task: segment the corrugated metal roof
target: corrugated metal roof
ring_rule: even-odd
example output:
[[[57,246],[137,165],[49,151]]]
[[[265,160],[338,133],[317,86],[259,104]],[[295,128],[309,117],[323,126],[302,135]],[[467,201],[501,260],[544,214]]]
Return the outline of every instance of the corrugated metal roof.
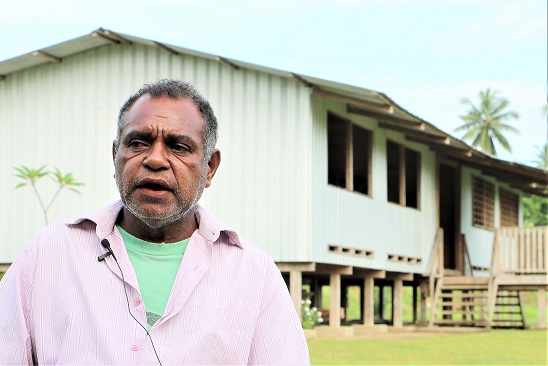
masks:
[[[134,43],[157,47],[174,54],[185,54],[226,63],[235,68],[244,68],[288,78],[295,78],[312,89],[313,93],[347,102],[353,113],[369,115],[381,121],[402,125],[397,128],[409,131],[409,138],[431,146],[431,148],[447,154],[466,165],[477,167],[503,181],[507,178],[508,182],[526,192],[548,196],[548,172],[543,170],[494,158],[477,150],[460,140],[444,132],[432,124],[412,114],[400,106],[385,94],[363,88],[261,66],[175,46],[99,28],[89,34],[47,47],[10,59],[0,62],[0,80],[17,71],[54,61],[88,50],[112,44],[130,44]],[[523,181],[516,182],[515,177],[508,177],[508,173],[520,175]],[[440,135],[446,137],[440,141]]]

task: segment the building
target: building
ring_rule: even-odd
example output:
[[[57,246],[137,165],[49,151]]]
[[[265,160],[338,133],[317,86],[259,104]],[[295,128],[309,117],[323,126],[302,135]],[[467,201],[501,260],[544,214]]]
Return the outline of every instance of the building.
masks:
[[[211,101],[220,122],[220,147],[223,160],[212,187],[206,191],[201,202],[233,226],[238,232],[271,253],[288,282],[296,307],[300,307],[302,283],[310,285],[315,304],[320,306],[321,286],[331,287],[330,326],[340,326],[345,305],[344,287],[359,286],[362,295],[361,324],[374,324],[373,287],[393,288],[393,316],[387,321],[395,326],[403,325],[401,305],[402,287],[408,285],[423,291],[415,313],[421,313],[426,295],[435,298],[436,283],[447,274],[489,276],[496,229],[502,226],[521,226],[520,196],[528,192],[547,196],[546,171],[498,160],[476,150],[402,108],[383,93],[250,64],[98,28],[90,34],[0,62],[0,121],[3,133],[0,197],[2,204],[0,215],[3,224],[0,263],[10,264],[28,240],[45,224],[32,190],[15,190],[14,166],[38,167],[47,164],[73,173],[78,180],[86,183],[81,195],[63,192],[51,208],[51,218],[81,214],[117,198],[117,192],[112,175],[111,144],[115,135],[117,111],[127,96],[145,82],[167,77],[189,80]],[[536,272],[546,275],[546,231],[541,231],[534,256],[543,259]],[[43,183],[43,196],[53,197],[55,187]],[[533,285],[544,291],[546,280]]]

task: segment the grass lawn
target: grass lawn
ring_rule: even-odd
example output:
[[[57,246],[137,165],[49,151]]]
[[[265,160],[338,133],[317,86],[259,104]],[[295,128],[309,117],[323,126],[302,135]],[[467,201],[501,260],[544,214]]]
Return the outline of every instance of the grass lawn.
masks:
[[[312,364],[317,365],[463,365],[547,365],[547,331],[499,330],[490,332],[480,333],[449,335],[441,335],[424,338],[417,338],[370,340],[324,340],[308,339]]]

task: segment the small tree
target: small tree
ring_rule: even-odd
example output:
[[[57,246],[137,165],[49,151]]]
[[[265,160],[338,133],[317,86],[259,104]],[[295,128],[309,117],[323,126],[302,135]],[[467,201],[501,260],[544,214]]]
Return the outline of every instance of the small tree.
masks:
[[[53,172],[45,170],[47,166],[43,166],[37,169],[32,169],[25,166],[15,167],[13,168],[19,173],[15,175],[24,181],[16,185],[15,189],[30,185],[33,189],[44,215],[46,225],[49,225],[48,214],[49,210],[61,191],[66,188],[79,194],[77,187],[84,185],[83,183],[77,182],[73,178],[72,173],[62,174],[60,170],[57,167]],[[46,206],[37,188],[37,182],[47,176],[59,185],[55,193],[47,205]]]

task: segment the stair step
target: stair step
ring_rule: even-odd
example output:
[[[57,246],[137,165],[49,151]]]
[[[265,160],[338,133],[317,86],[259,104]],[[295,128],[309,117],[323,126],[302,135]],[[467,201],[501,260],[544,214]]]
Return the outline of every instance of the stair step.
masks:
[[[488,297],[487,293],[457,293],[451,292],[453,293],[444,293],[440,294],[441,299],[442,298],[451,297],[470,298],[486,298]]]
[[[456,276],[452,276],[450,277],[444,277],[443,280],[443,285],[453,285],[457,284],[464,285],[483,285],[487,286],[489,282],[489,278],[476,277]]]
[[[453,310],[442,310],[437,312],[438,314],[449,315],[485,315],[487,314],[487,310],[481,310],[477,311],[473,310],[468,310],[457,309]]]
[[[453,307],[462,306],[483,307],[488,305],[487,301],[477,301],[479,299],[476,299],[476,301],[465,301],[466,302],[460,301],[449,301],[445,302],[441,301],[436,305],[440,306],[451,306]]]
[[[498,326],[498,323],[513,323],[511,324],[518,323],[523,323],[523,320],[521,319],[493,319],[493,323],[497,323]]]
[[[442,289],[443,290],[459,290],[466,291],[470,290],[483,291],[487,291],[488,287],[484,285],[480,284],[474,285],[475,284],[470,285],[452,284],[443,284]]]
[[[497,295],[497,299],[519,299],[519,296],[511,295],[513,296],[503,296]]]
[[[524,329],[524,325],[522,324],[495,324],[491,327],[498,329]]]
[[[521,312],[519,311],[494,311],[494,314],[519,314],[521,317]]]
[[[440,325],[444,324],[449,325],[480,325],[484,326],[488,325],[486,320],[457,320],[446,319],[442,319],[440,320],[435,320],[434,323]]]

